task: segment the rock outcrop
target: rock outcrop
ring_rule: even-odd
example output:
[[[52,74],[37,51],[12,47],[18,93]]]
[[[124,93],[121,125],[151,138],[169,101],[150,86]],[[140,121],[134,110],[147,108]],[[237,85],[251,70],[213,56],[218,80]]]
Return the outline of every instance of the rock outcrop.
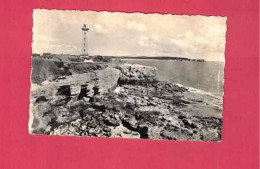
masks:
[[[222,114],[221,99],[213,96],[190,91],[189,88],[170,83],[158,81],[156,77],[156,68],[139,65],[123,64],[114,69],[112,65],[103,70],[91,72],[95,75],[91,77],[86,74],[67,76],[63,79],[57,81],[53,81],[41,86],[34,84],[34,90],[31,91],[31,103],[30,110],[32,119],[31,122],[30,132],[37,134],[62,135],[92,136],[115,137],[140,138],[183,140],[196,140],[217,141],[221,139]],[[76,89],[72,89],[72,86],[80,86]],[[48,90],[57,90],[55,92]]]
[[[142,65],[134,64],[123,64],[118,67],[119,70],[121,71],[122,75],[118,80],[118,84],[120,85],[127,84],[136,84],[147,83],[151,83],[157,81],[156,72],[157,68],[155,67],[146,66]]]

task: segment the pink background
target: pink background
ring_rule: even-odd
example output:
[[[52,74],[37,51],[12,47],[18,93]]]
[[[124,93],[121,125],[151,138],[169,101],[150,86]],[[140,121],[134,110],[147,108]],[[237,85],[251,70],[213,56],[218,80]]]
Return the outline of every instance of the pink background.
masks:
[[[258,56],[259,18],[258,0],[173,0],[149,0],[105,1],[93,0],[89,1],[77,0],[58,0],[54,1],[34,0],[5,0],[0,4],[0,23],[1,27],[0,36],[0,49],[1,53],[0,70],[1,87],[0,120],[0,169],[7,169],[81,169],[85,168],[98,169],[102,168],[129,169],[137,168],[146,169],[174,169],[258,169],[258,159],[259,117],[258,113],[259,107],[259,60]],[[194,14],[227,16],[227,35],[225,77],[224,113],[223,136],[222,142],[193,142],[160,140],[162,141],[148,140],[126,139],[89,138],[30,135],[28,133],[30,74],[30,63],[32,32],[32,8],[96,10],[121,11],[132,12],[136,11],[148,13],[152,12],[182,14]]]

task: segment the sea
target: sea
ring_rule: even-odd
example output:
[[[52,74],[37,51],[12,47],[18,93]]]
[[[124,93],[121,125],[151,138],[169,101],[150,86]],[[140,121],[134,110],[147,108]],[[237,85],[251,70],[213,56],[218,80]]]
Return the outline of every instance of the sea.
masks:
[[[191,61],[167,60],[149,59],[122,59],[126,62],[132,64],[139,64],[149,66],[155,66],[157,69],[157,76],[159,80],[164,81],[171,82],[188,87],[196,89],[200,91],[209,93],[215,96],[221,97],[223,96],[224,74],[224,62],[217,62],[207,61],[203,62]]]

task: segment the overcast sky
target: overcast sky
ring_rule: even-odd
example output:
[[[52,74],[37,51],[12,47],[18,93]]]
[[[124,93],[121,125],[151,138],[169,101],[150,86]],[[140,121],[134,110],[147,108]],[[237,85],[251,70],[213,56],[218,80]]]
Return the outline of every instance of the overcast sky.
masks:
[[[178,57],[197,58],[214,61],[224,61],[225,40],[226,28],[226,17],[215,17],[179,15],[171,15],[131,13],[111,12],[77,11],[47,10],[40,9],[36,9],[33,13],[33,20],[34,24],[33,29],[33,53],[41,53],[45,52],[71,54],[80,54],[81,50],[82,36],[81,28],[84,23],[91,29],[88,33],[88,39],[89,43],[88,52],[91,55],[126,56],[171,56]]]

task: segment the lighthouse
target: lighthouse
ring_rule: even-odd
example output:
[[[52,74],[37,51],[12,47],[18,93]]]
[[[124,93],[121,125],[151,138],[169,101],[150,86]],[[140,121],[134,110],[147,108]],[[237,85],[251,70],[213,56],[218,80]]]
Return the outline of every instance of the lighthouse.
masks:
[[[89,30],[89,28],[87,28],[86,24],[83,24],[82,29],[81,27],[82,33],[82,48],[81,55],[84,56],[88,56],[88,44],[87,33]]]

